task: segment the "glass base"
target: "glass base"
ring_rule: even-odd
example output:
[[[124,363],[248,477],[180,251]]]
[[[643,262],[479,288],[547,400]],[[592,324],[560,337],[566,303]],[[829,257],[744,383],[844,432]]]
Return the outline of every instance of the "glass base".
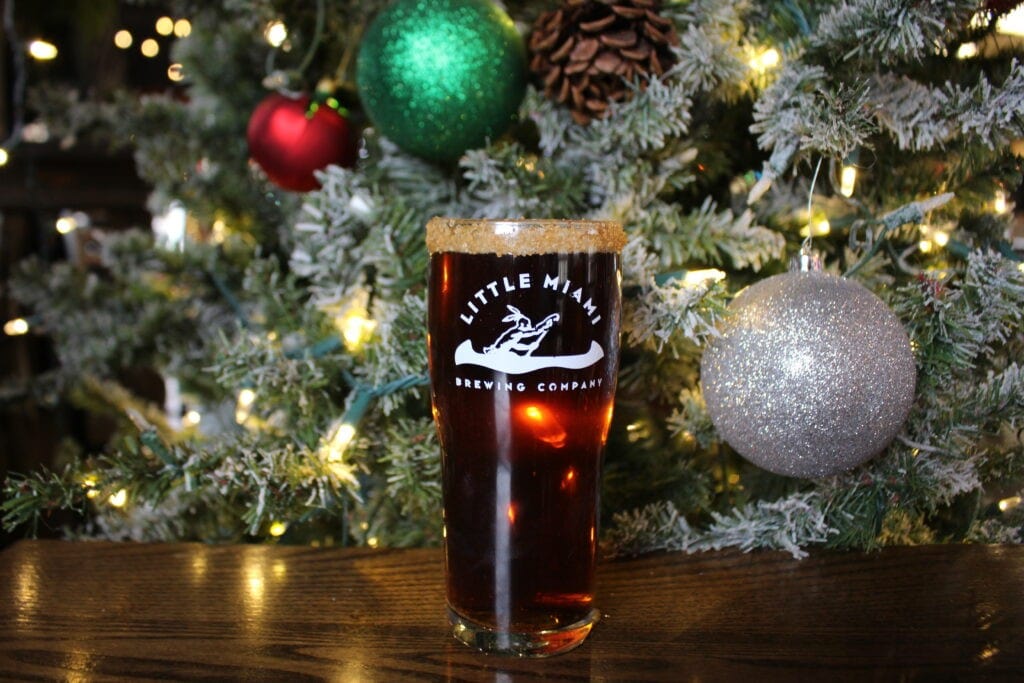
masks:
[[[523,657],[544,657],[568,652],[582,644],[599,618],[599,612],[594,608],[583,619],[561,628],[529,632],[502,632],[473,622],[460,615],[449,607],[448,614],[452,627],[451,631],[455,639],[470,647],[482,652]]]

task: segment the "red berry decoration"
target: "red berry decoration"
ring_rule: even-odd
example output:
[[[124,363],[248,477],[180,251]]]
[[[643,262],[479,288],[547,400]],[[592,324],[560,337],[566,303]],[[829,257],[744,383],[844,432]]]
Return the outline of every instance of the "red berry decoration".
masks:
[[[313,172],[332,164],[348,167],[354,166],[357,156],[357,148],[348,120],[336,110],[324,104],[310,106],[310,96],[304,95],[294,98],[275,93],[265,98],[256,108],[250,118],[247,129],[247,138],[250,156],[263,170],[272,182],[283,189],[299,192],[314,190],[320,186]]]

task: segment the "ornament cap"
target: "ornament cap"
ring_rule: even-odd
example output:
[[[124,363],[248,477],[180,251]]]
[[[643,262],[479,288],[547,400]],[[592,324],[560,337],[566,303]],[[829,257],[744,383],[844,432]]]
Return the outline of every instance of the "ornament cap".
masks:
[[[289,83],[290,78],[287,72],[282,70],[275,70],[264,77],[262,81],[262,85],[265,89],[275,91],[282,91],[286,89]]]
[[[824,270],[823,260],[819,252],[814,250],[805,244],[801,248],[800,253],[791,259],[790,268],[790,272],[819,272]]]
[[[324,77],[318,81],[314,92],[319,95],[329,96],[333,94],[337,88],[336,82],[332,78]]]

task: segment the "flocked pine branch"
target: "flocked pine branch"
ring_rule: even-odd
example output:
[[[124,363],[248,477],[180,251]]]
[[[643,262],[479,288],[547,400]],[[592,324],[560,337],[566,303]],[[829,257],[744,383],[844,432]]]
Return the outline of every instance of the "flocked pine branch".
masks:
[[[359,380],[371,386],[379,386],[391,381],[414,376],[425,377],[427,370],[426,317],[426,300],[422,292],[416,294],[408,294],[398,301],[379,301],[375,308],[375,317],[379,324],[376,338],[368,344],[365,361],[357,372]],[[381,409],[387,414],[397,407],[409,392],[417,393],[415,388],[410,387],[407,391],[380,397]],[[419,397],[424,397],[426,393],[418,392]]]
[[[627,342],[634,345],[648,347],[662,353],[668,343],[676,352],[684,342],[689,342],[698,349],[708,337],[716,334],[716,324],[725,312],[724,291],[711,281],[691,284],[679,279],[675,279],[663,285],[653,282],[648,284],[637,299],[629,301],[624,307],[622,326]]]
[[[440,522],[441,498],[440,475],[440,448],[435,427],[431,417],[425,416],[418,419],[401,418],[396,422],[389,423],[382,432],[378,447],[379,452],[377,456],[384,467],[382,471],[387,483],[384,489],[403,513],[417,518],[436,520],[432,530],[436,532]]]
[[[266,535],[272,522],[320,517],[337,519],[343,509],[341,498],[357,499],[360,493],[354,465],[341,461],[329,461],[318,448],[267,440],[266,436],[244,435],[212,441],[161,447],[161,457],[137,438],[124,441],[121,449],[105,456],[76,463],[57,474],[44,471],[28,477],[13,476],[5,485],[4,522],[8,529],[20,524],[39,525],[59,508],[88,513],[98,529],[113,539],[152,540],[198,539],[239,540],[248,535]],[[150,523],[163,516],[176,517],[187,522],[183,526]]]
[[[753,212],[745,211],[736,217],[730,210],[718,211],[713,201],[709,197],[698,209],[687,215],[680,215],[677,208],[660,202],[652,205],[637,223],[635,230],[649,238],[653,252],[661,254],[662,269],[671,270],[692,263],[711,265],[728,265],[737,270],[750,268],[756,272],[765,264],[782,257],[785,244],[783,236],[762,226],[754,225]]]
[[[967,144],[984,146],[991,150],[1004,146],[1024,132],[1024,71],[1014,59],[1010,64],[1008,74],[998,90],[984,74],[980,75],[976,84],[967,88],[948,82],[942,88],[933,88],[904,76],[881,74],[874,76],[871,99],[877,103],[877,117],[882,127],[895,136],[900,148],[914,150],[947,149],[954,140],[961,139]]]
[[[223,277],[238,277],[237,266],[215,260],[213,250],[202,246],[184,255],[156,248],[152,237],[136,232],[103,237],[102,271],[64,262],[45,268],[34,259],[22,263],[11,283],[11,293],[34,311],[35,323],[55,340],[60,364],[55,377],[59,386],[73,385],[75,378],[87,375],[108,376],[132,367],[156,362],[172,374],[205,384],[197,371],[210,358],[206,344],[217,330],[233,323],[235,319],[210,282],[211,268],[221,269]],[[194,298],[179,297],[178,291],[188,288]]]
[[[887,65],[903,62],[916,62],[935,54],[947,41],[951,33],[950,26],[962,27],[979,8],[977,0],[935,0],[923,3],[910,0],[846,0],[823,14],[820,19],[812,43],[816,48],[839,54],[842,59],[881,63]]]
[[[747,63],[751,49],[747,43],[745,19],[750,5],[745,2],[709,2],[701,0],[697,2],[673,5],[666,8],[667,14],[673,17],[680,29],[680,45],[676,52],[677,63],[673,68],[673,75],[693,94],[706,93],[730,100],[748,91],[750,75]]]
[[[835,532],[828,524],[819,498],[814,494],[797,494],[771,502],[763,501],[737,508],[727,515],[712,512],[710,523],[705,527],[694,527],[669,503],[653,504],[631,512],[615,515],[613,531],[609,535],[609,542],[618,553],[646,552],[654,549],[693,552],[731,547],[747,551],[755,549],[782,549],[799,558],[806,556],[805,546],[825,542]]]
[[[468,183],[466,190],[472,198],[474,217],[510,217],[543,215],[555,218],[576,216],[586,212],[585,187],[580,170],[570,165],[557,164],[551,159],[533,154],[518,144],[469,151],[461,161],[462,176]]]
[[[677,406],[666,420],[666,424],[673,436],[694,439],[701,448],[706,449],[718,442],[718,438],[702,397],[699,392],[693,389],[683,389],[680,393]]]
[[[758,141],[763,149],[788,148],[795,144],[799,149],[842,159],[860,146],[866,144],[875,127],[870,111],[867,84],[859,80],[836,83],[821,65],[808,65],[798,61],[782,66],[782,71],[775,83],[769,86],[755,104],[753,132],[760,134]]]

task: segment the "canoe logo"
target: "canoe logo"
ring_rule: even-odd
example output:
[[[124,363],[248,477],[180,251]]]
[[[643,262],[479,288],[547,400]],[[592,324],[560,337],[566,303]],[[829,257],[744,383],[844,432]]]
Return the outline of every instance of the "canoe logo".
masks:
[[[586,353],[567,355],[534,355],[544,338],[560,321],[559,313],[553,313],[536,322],[513,305],[505,305],[509,312],[502,320],[507,326],[492,343],[484,347],[481,352],[477,352],[468,338],[455,349],[455,365],[475,365],[511,375],[521,374],[547,368],[581,369],[589,367],[605,356],[602,346],[594,340]]]

